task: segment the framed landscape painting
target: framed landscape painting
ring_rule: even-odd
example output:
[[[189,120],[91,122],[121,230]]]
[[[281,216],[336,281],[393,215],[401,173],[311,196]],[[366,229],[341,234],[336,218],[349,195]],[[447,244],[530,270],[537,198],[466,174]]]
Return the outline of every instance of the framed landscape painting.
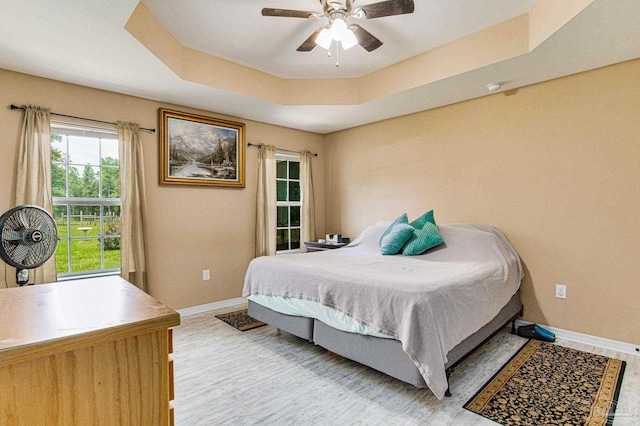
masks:
[[[164,109],[160,109],[160,184],[171,184],[232,187],[245,188],[245,131],[244,124]]]

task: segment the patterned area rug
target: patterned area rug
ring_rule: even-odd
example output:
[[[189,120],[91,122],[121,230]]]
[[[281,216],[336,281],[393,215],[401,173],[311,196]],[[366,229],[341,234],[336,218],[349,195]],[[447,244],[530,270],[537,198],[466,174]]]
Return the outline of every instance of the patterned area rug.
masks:
[[[511,359],[474,397],[465,404],[464,408],[503,425],[611,425],[614,416],[626,363],[623,361],[542,342],[537,340],[529,340]]]
[[[249,330],[266,325],[266,324],[251,317],[247,313],[247,309],[245,309],[224,314],[216,315],[216,319],[217,318],[228,324],[241,331],[245,331]]]

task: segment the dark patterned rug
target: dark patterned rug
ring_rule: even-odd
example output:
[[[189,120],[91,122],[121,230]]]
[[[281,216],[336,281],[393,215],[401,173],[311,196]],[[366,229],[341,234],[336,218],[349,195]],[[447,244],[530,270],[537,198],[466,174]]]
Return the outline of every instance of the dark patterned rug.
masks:
[[[626,363],[623,361],[542,342],[537,340],[529,340],[510,360],[474,397],[465,404],[464,408],[503,425],[612,425]]]
[[[245,309],[224,314],[216,315],[216,319],[217,318],[228,324],[241,331],[245,331],[266,325],[266,324],[255,319],[251,317],[247,314],[247,309]]]

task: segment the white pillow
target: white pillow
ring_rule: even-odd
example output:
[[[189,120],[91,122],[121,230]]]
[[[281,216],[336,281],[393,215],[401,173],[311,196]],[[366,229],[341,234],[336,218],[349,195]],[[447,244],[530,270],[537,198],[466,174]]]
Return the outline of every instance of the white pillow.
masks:
[[[379,240],[384,232],[392,222],[378,222],[376,225],[370,226],[363,230],[362,233],[352,240],[348,247],[352,248],[356,247],[377,252],[379,255],[380,251]]]
[[[392,221],[380,221],[376,222],[375,226],[389,226],[394,222]]]

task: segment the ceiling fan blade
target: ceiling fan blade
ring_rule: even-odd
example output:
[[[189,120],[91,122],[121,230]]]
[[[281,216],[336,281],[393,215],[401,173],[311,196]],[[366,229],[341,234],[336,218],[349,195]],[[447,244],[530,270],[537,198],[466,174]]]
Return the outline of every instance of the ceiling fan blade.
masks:
[[[382,42],[366,30],[357,24],[350,25],[351,26],[358,42],[363,48],[369,52],[372,52],[384,44]]]
[[[283,9],[263,8],[262,11],[262,16],[284,17],[301,18],[308,19],[319,15],[315,12]]]
[[[366,19],[370,19],[403,14],[413,13],[415,8],[413,0],[389,0],[381,2],[362,6],[359,8],[365,12]]]
[[[323,27],[319,28],[306,40],[297,48],[297,51],[303,52],[307,52],[312,50],[315,48],[316,44],[316,39],[318,35],[321,31],[322,31]]]

